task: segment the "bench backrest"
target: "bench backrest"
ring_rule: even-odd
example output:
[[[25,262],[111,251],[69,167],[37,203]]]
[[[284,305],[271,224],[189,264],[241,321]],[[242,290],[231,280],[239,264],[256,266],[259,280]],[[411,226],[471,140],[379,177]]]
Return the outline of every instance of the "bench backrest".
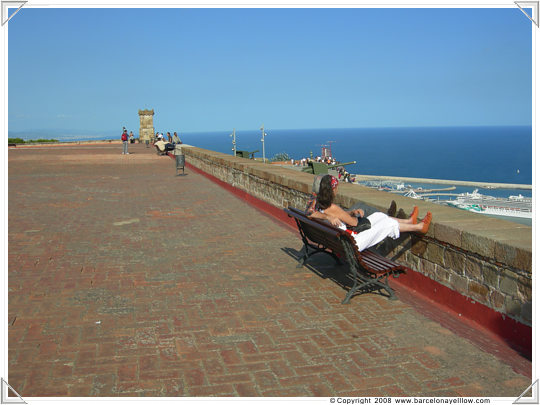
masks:
[[[330,249],[335,253],[344,258],[347,256],[342,241],[344,238],[354,243],[351,236],[346,232],[335,227],[330,224],[318,219],[308,217],[300,210],[294,208],[284,209],[287,214],[295,219],[300,230],[310,241],[324,246]]]

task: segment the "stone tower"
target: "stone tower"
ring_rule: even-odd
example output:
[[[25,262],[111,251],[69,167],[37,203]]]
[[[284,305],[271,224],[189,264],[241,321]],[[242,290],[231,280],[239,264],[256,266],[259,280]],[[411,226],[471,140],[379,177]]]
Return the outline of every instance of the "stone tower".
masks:
[[[154,131],[153,120],[154,110],[148,110],[139,110],[140,123],[139,138],[142,143],[147,140],[152,141],[154,137]]]

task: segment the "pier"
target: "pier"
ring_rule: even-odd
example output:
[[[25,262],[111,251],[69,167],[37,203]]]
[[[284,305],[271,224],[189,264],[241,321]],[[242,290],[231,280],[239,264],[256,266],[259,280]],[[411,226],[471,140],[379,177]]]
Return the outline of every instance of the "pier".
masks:
[[[423,197],[440,196],[453,196],[455,197],[461,195],[457,193],[440,193],[432,192],[428,192],[426,193],[418,194],[419,197]]]
[[[423,194],[430,193],[436,193],[440,194],[440,192],[451,191],[455,190],[457,188],[454,186],[445,188],[437,189],[428,189],[416,188],[410,189],[416,193],[425,193]],[[403,190],[391,190],[388,192],[395,193],[403,193]],[[447,195],[457,195],[459,194],[451,193],[447,193]]]
[[[378,181],[390,181],[412,183],[419,183],[438,184],[469,187],[491,189],[509,189],[532,190],[532,185],[522,184],[499,183],[479,182],[452,180],[435,179],[421,178],[399,177],[386,176],[364,175],[357,174],[352,177],[356,177],[356,182],[373,180]]]

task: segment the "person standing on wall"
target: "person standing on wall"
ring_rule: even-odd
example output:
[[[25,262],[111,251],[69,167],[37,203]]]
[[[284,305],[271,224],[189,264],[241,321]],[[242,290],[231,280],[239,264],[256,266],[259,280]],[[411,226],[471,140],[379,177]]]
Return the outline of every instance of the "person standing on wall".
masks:
[[[128,149],[128,135],[127,131],[124,126],[123,132],[121,136],[123,147],[122,155],[123,154],[129,154]]]

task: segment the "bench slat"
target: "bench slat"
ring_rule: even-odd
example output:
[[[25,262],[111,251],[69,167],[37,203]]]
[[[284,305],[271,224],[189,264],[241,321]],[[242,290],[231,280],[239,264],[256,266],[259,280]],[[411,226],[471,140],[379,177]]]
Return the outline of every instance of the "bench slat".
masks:
[[[367,256],[369,255],[365,254],[361,256],[361,260],[371,265],[376,266],[380,268],[394,268],[399,267],[401,266],[397,264],[390,261],[385,260],[381,260],[381,258],[379,257]]]

